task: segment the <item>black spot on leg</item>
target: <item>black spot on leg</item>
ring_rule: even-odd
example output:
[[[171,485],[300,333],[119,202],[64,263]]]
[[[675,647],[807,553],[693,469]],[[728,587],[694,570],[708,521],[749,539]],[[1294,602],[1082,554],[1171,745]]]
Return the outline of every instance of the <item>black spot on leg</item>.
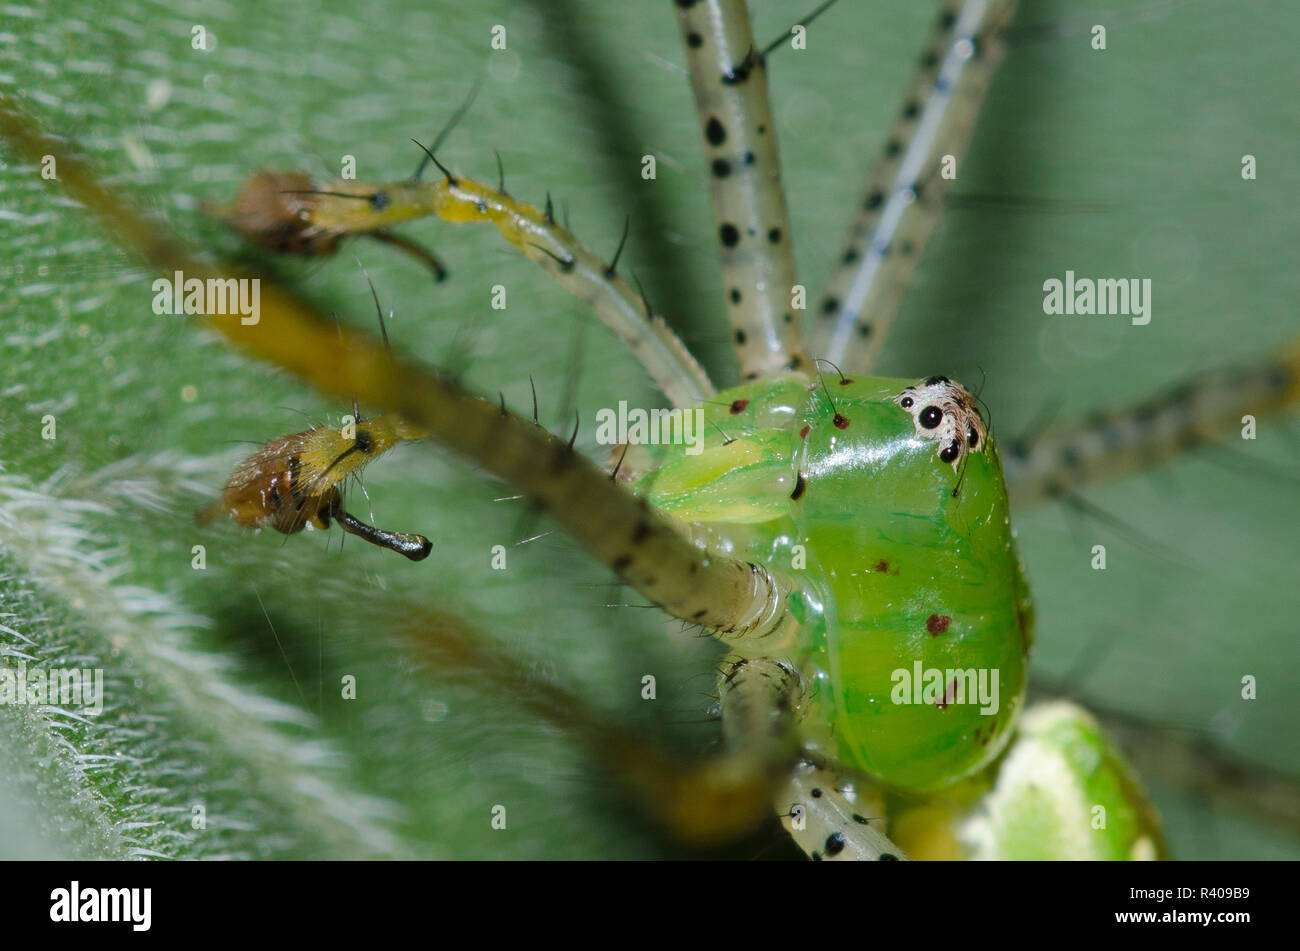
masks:
[[[885,155],[888,157],[893,157],[899,154],[902,148],[901,143],[895,139],[891,139],[887,144],[885,150]]]
[[[823,304],[822,309],[823,313],[827,315],[836,313],[840,308],[840,301],[836,298],[827,298]]]
[[[752,151],[746,151],[741,158],[741,163],[746,166],[754,165],[756,158]]]
[[[933,51],[929,51],[921,58],[921,64],[923,68],[928,69],[934,68],[938,64],[939,58],[937,53]]]
[[[903,112],[903,116],[908,119],[912,119],[918,116],[920,112],[920,107],[918,103],[914,101],[910,101],[905,105]]]
[[[869,338],[872,332],[872,325],[866,322],[862,322],[858,326],[857,330],[860,337],[864,339]]]
[[[747,338],[743,329],[737,329],[735,333],[735,341],[738,346],[742,346],[745,345]]]
[[[768,239],[771,244],[779,244],[782,238],[782,233],[780,228],[771,228],[768,233]]]
[[[826,841],[824,847],[826,854],[832,856],[837,855],[844,850],[846,843],[846,839],[842,833],[836,832],[829,836]]]
[[[706,616],[708,609],[701,609],[692,615],[693,620],[699,620]]]
[[[621,574],[630,566],[633,560],[631,554],[626,554],[616,557],[612,563],[613,570],[618,573]]]
[[[638,545],[644,542],[649,535],[651,530],[650,523],[643,521],[638,521],[634,527],[631,540],[634,545]]]
[[[855,248],[848,248],[845,252],[842,258],[842,263],[846,265],[851,264],[857,260],[859,256],[859,254]]]
[[[724,223],[719,230],[721,240],[724,246],[729,248],[734,247],[738,244],[740,236],[737,228],[732,224],[728,223]]]
[[[698,49],[703,43],[703,38],[699,33],[692,31],[687,36],[687,44],[694,49]]]
[[[726,141],[726,132],[724,127],[720,121],[715,117],[710,117],[706,124],[705,133],[707,141],[714,146],[720,146]]]
[[[797,501],[805,494],[807,482],[803,472],[798,472],[796,485],[790,496],[791,499]]]
[[[740,303],[742,299],[742,294],[738,288],[732,288],[729,294],[731,301],[736,304]]]
[[[719,158],[712,161],[712,171],[715,177],[721,178],[725,178],[729,176],[731,172],[731,165],[728,160]]]
[[[898,857],[890,853],[882,853],[879,857],[878,861],[898,861]]]
[[[811,794],[813,798],[820,798],[823,794],[822,790],[818,787],[816,787],[811,790]]]
[[[354,444],[357,450],[363,454],[367,454],[371,452],[373,448],[373,441],[368,431],[362,430],[357,430],[355,437]]]
[[[852,816],[852,820],[856,823],[862,825],[867,825],[869,821],[868,819],[859,814],[854,813]]]
[[[864,204],[865,210],[874,210],[878,208],[883,204],[884,198],[883,192],[877,189],[872,191],[867,197]]]

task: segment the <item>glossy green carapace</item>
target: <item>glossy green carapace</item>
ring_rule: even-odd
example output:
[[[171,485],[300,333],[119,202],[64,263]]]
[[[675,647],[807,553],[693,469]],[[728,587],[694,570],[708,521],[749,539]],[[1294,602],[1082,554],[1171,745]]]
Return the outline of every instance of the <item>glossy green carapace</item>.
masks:
[[[726,391],[702,410],[707,433],[702,450],[690,455],[677,446],[639,447],[637,491],[676,517],[705,524],[726,546],[794,582],[790,608],[800,626],[786,657],[805,675],[807,712],[801,722],[808,745],[888,785],[911,790],[934,790],[970,775],[991,761],[1005,744],[1024,693],[1032,620],[1027,591],[1012,538],[1002,475],[993,440],[986,436],[970,446],[962,423],[961,456],[949,462],[940,457],[941,446],[898,401],[911,380],[865,377],[846,379],[829,375],[816,383],[794,376]],[[974,406],[963,389],[951,384],[962,404]]]

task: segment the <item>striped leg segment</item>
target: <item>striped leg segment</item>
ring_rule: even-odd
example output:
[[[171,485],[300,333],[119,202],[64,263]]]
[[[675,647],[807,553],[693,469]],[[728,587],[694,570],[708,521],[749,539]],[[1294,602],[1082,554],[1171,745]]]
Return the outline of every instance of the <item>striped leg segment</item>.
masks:
[[[1089,482],[1122,476],[1157,464],[1184,450],[1209,443],[1242,426],[1244,416],[1262,417],[1282,412],[1300,402],[1300,339],[1290,344],[1278,356],[1259,365],[1235,372],[1219,371],[1177,387],[1135,409],[1099,415],[1080,424],[1057,426],[1007,445],[1002,456],[1007,486],[1014,506],[1071,493]]]
[[[945,156],[958,157],[964,151],[985,93],[1002,54],[1001,33],[1014,8],[1014,0],[963,0],[946,4],[936,34],[923,55],[920,68],[887,141],[884,156],[871,173],[846,245],[815,315],[806,317],[811,325],[804,330],[808,353],[854,371],[870,371],[875,364],[906,286],[941,215],[951,172],[945,169]]]
[[[742,379],[747,381],[806,366],[790,301],[795,278],[790,227],[781,180],[775,130],[769,108],[765,65],[754,40],[744,0],[676,0],[709,166],[728,311]]]

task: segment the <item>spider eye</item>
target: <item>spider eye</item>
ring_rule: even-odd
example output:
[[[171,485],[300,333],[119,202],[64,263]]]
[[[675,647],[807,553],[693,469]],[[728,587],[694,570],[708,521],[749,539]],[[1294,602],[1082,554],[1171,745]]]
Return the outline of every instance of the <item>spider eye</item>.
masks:
[[[935,428],[940,424],[943,415],[939,408],[935,406],[928,406],[920,412],[919,421],[924,428],[931,429]]]
[[[940,452],[940,457],[943,462],[947,463],[951,463],[959,457],[960,453],[960,445],[955,439]]]
[[[974,448],[977,446],[979,440],[978,433],[974,430],[973,426],[969,426],[967,439],[969,447]]]
[[[910,409],[914,405],[914,401],[912,397],[908,396],[903,398],[900,402],[901,407],[905,409]]]

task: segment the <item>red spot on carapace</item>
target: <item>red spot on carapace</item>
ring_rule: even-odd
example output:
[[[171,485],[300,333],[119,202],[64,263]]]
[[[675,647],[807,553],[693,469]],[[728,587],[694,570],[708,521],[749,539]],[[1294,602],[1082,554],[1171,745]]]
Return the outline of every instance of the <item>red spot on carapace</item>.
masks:
[[[833,418],[833,423],[838,429],[843,430],[847,429],[849,425],[849,420],[845,417],[838,413],[836,413]]]
[[[926,620],[926,629],[933,637],[948,631],[951,620],[950,616],[933,614]]]
[[[732,415],[736,415],[744,411],[750,401],[746,399],[737,399],[730,405],[730,412]]]
[[[956,678],[947,684],[944,695],[936,700],[936,705],[938,709],[946,709],[947,706],[955,701],[957,685]]]
[[[889,564],[887,561],[882,559],[872,566],[872,570],[876,572],[883,573],[887,572],[889,569]]]
[[[805,440],[810,430],[810,426],[806,425],[800,430],[800,438]]]

